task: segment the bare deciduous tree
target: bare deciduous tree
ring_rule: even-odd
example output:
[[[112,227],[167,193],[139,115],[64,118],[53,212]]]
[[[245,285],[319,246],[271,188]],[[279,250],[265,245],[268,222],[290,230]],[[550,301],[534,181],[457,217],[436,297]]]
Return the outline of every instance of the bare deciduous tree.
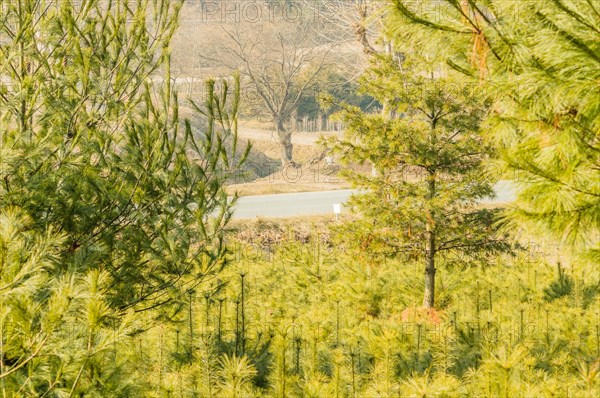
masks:
[[[282,164],[295,164],[293,158],[292,130],[286,127],[286,123],[295,111],[303,94],[312,89],[317,77],[326,64],[332,45],[315,45],[311,40],[313,31],[308,23],[276,23],[268,21],[258,26],[251,26],[243,29],[238,25],[232,30],[225,29],[228,40],[221,60],[233,69],[238,69],[250,84],[257,97],[264,105],[273,122],[282,151],[281,156]]]

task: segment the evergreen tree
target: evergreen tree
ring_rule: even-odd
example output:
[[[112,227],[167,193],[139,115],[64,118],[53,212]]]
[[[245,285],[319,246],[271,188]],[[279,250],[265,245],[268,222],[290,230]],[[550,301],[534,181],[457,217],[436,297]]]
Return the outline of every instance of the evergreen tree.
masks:
[[[236,164],[227,147],[236,149],[238,89],[225,88],[222,95],[214,93],[214,83],[210,83],[207,103],[198,105],[206,112],[207,130],[202,132],[179,118],[176,93],[171,86],[169,42],[176,28],[181,1],[111,1],[87,0],[82,2],[25,0],[20,2],[2,1],[0,27],[0,181],[0,207],[17,206],[30,217],[40,233],[51,227],[65,236],[60,253],[61,272],[84,273],[92,268],[108,273],[111,289],[107,293],[112,307],[124,311],[132,307],[139,311],[181,301],[180,296],[223,267],[226,252],[221,233],[232,212],[223,185]],[[156,84],[158,74],[164,77],[162,86]]]
[[[131,377],[136,368],[125,345],[131,343],[131,334],[146,330],[139,312],[155,309],[147,320],[173,314],[185,300],[184,296],[225,266],[227,251],[223,242],[223,229],[231,217],[233,202],[227,200],[224,184],[248,153],[237,149],[237,119],[240,80],[236,78],[233,87],[225,80],[218,91],[209,80],[205,104],[191,104],[203,117],[203,132],[179,116],[177,92],[171,88],[169,43],[177,25],[180,2],[158,1],[47,1],[27,0],[19,2],[0,1],[0,216],[0,387],[4,396],[139,396],[145,382]],[[162,73],[164,85],[155,84]]]
[[[477,208],[477,200],[493,195],[492,187],[484,172],[483,163],[490,156],[490,148],[484,144],[480,135],[481,121],[488,107],[477,91],[458,85],[446,71],[431,63],[418,61],[416,54],[409,62],[399,63],[391,56],[381,56],[363,78],[364,89],[381,103],[387,104],[388,114],[366,114],[354,107],[345,105],[341,116],[348,127],[343,140],[332,139],[328,143],[344,162],[371,162],[377,172],[370,176],[348,171],[348,176],[355,186],[366,191],[350,199],[350,204],[359,210],[361,218],[345,227],[354,236],[365,251],[390,255],[402,253],[425,260],[425,285],[423,307],[434,307],[436,262],[440,256],[448,257],[459,252],[475,258],[480,254],[506,248],[506,244],[493,232],[494,211]]]
[[[511,226],[531,225],[538,233],[550,233],[597,261],[600,257],[600,99],[597,92],[600,75],[600,7],[596,2],[585,0],[538,0],[522,2],[507,0],[450,0],[419,2],[392,0],[390,4],[388,27],[398,42],[418,43],[424,51],[443,57],[449,65],[462,73],[466,81],[478,81],[485,86],[494,102],[486,119],[490,140],[495,146],[505,172],[504,178],[512,179],[518,188],[517,202],[507,213]]]

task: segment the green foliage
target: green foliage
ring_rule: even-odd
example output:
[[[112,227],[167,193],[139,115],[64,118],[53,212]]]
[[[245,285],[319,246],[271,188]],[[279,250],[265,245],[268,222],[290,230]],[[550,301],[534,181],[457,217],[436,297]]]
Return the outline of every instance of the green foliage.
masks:
[[[62,272],[84,272],[91,269],[102,270],[110,275],[112,289],[108,293],[113,308],[138,310],[179,302],[181,294],[221,268],[224,263],[225,250],[219,234],[231,216],[223,185],[235,164],[225,149],[225,143],[236,149],[238,86],[232,99],[227,97],[227,87],[218,95],[213,90],[214,83],[209,81],[206,111],[209,121],[206,133],[193,131],[189,123],[182,123],[178,116],[177,95],[170,85],[168,45],[177,23],[180,2],[141,2],[134,7],[125,7],[126,1],[107,2],[87,1],[78,6],[66,1],[45,2],[27,1],[22,4],[10,2],[3,5],[5,19],[0,27],[7,40],[2,43],[0,115],[3,130],[2,137],[0,206],[18,206],[31,217],[40,232],[52,226],[66,237],[60,251]],[[157,70],[165,70],[166,82],[159,88],[151,84]]]
[[[371,163],[375,172],[370,176],[355,172],[345,173],[349,180],[364,192],[349,201],[361,218],[342,227],[351,242],[357,242],[366,255],[395,256],[402,253],[415,258],[424,258],[427,264],[426,273],[433,278],[435,271],[435,259],[440,256],[453,257],[457,251],[477,260],[485,259],[488,253],[510,249],[501,235],[495,233],[493,225],[496,217],[493,211],[476,207],[476,201],[493,195],[490,179],[486,176],[483,162],[490,158],[491,151],[481,138],[481,121],[489,105],[479,92],[461,86],[450,72],[415,55],[406,62],[399,63],[392,57],[380,57],[362,79],[366,90],[387,106],[384,114],[363,113],[359,108],[344,105],[340,116],[348,126],[343,139],[331,138],[328,143],[334,152],[340,155],[342,162]],[[426,283],[424,305],[433,306],[433,285]],[[462,265],[470,261],[463,257],[456,261]]]
[[[248,359],[244,357],[239,358],[235,356],[231,357],[225,356],[220,359],[220,371],[219,371],[221,380],[219,386],[218,392],[221,396],[225,396],[234,398],[247,396],[249,392],[250,381],[256,372],[248,361]]]
[[[442,260],[438,265],[443,274],[439,286],[440,295],[448,298],[446,309],[437,312],[438,320],[417,317],[411,310],[421,300],[421,291],[412,284],[423,277],[417,262],[360,260],[350,252],[345,253],[325,246],[316,254],[317,240],[299,244],[291,237],[270,255],[259,248],[239,247],[239,258],[219,276],[228,285],[215,296],[225,298],[222,317],[222,344],[216,338],[218,307],[210,306],[207,318],[199,315],[194,323],[197,337],[195,342],[197,357],[189,365],[165,367],[169,380],[182,380],[171,392],[175,397],[192,395],[192,388],[177,391],[178,386],[194,382],[202,388],[200,396],[208,396],[207,379],[212,381],[212,396],[232,396],[242,391],[249,397],[337,396],[341,397],[404,396],[488,396],[492,397],[569,396],[593,397],[600,387],[598,368],[598,296],[585,308],[575,288],[560,299],[547,301],[544,290],[556,279],[556,271],[545,255],[518,259],[500,254],[492,257],[495,267],[458,268]],[[238,335],[236,325],[240,320],[240,273],[244,273],[245,289],[246,348],[245,357],[231,351]],[[582,283],[581,274],[591,270],[588,265],[574,265],[567,271],[575,286]],[[145,339],[146,362],[155,360],[158,354],[152,339]],[[379,295],[379,314],[374,317],[364,297]],[[256,364],[266,359],[268,366],[263,381],[255,378]],[[177,336],[174,325],[165,330],[170,349],[174,349]],[[194,300],[194,314],[205,313],[205,298],[200,296]],[[211,345],[212,366],[204,366],[205,344]],[[600,282],[596,273],[590,282]],[[228,393],[218,393],[226,384]]]
[[[208,81],[206,103],[191,105],[203,118],[207,129],[198,132],[178,116],[177,93],[171,88],[169,43],[176,27],[181,1],[0,1],[0,347],[0,392],[7,397],[268,397],[477,396],[504,397],[557,396],[596,397],[600,394],[600,282],[596,261],[558,259],[548,252],[514,258],[501,253],[505,243],[495,241],[494,213],[474,206],[476,201],[492,192],[482,167],[493,151],[479,135],[485,126],[507,169],[522,172],[519,206],[509,212],[510,220],[531,222],[594,258],[597,242],[597,154],[598,100],[593,95],[598,76],[597,8],[591,1],[528,2],[525,17],[513,18],[517,1],[438,1],[448,20],[430,21],[393,0],[385,35],[432,51],[425,59],[409,54],[401,65],[398,57],[377,59],[363,83],[386,106],[383,115],[366,114],[348,105],[341,109],[350,126],[345,139],[333,145],[347,160],[373,163],[377,173],[372,176],[351,175],[357,184],[372,191],[353,199],[363,217],[340,229],[357,228],[360,239],[331,242],[321,230],[300,239],[269,233],[257,249],[223,236],[233,208],[222,186],[249,152],[237,148],[238,83]],[[420,308],[423,255],[438,267],[438,310]],[[454,69],[481,82],[480,89],[463,89],[466,80],[435,62],[441,54]],[[158,73],[166,77],[161,88],[155,85]],[[277,236],[277,248],[268,243],[269,236]],[[423,29],[401,30],[407,23]]]
[[[129,396],[139,390],[141,384],[130,378],[127,367],[132,365],[117,355],[117,350],[125,349],[122,342],[131,328],[131,314],[121,315],[111,309],[105,293],[109,286],[107,273],[93,270],[81,275],[59,275],[56,271],[59,266],[60,250],[66,237],[49,229],[43,234],[38,233],[34,221],[15,208],[3,210],[0,214],[0,274],[2,278],[0,288],[0,388],[3,394],[32,397],[47,396],[70,396],[83,393],[91,397],[103,397],[106,391],[111,391],[114,396]]]
[[[208,81],[206,103],[193,106],[205,117],[206,131],[195,131],[189,122],[178,117],[177,92],[171,87],[169,43],[176,27],[181,2],[157,1],[44,1],[0,1],[0,207],[2,235],[0,246],[0,380],[3,396],[140,396],[148,389],[149,379],[132,376],[134,372],[151,371],[155,363],[145,361],[145,352],[128,352],[132,341],[142,347],[148,328],[175,317],[185,304],[189,292],[222,270],[227,262],[227,249],[223,242],[223,230],[230,218],[234,201],[229,201],[223,185],[249,152],[237,149],[237,112],[239,100],[239,80],[216,91],[214,81]],[[158,72],[167,78],[161,87],[156,84]]]
[[[550,301],[567,295],[572,291],[573,286],[573,282],[571,278],[567,275],[565,275],[564,271],[559,263],[557,264],[558,274],[557,279],[550,284],[544,291],[545,296],[546,300]]]
[[[567,396],[594,397],[600,387],[598,309],[600,279],[590,266],[574,264],[561,272],[572,281],[573,289],[562,297],[548,302],[545,291],[556,279],[556,267],[539,255],[514,258],[499,254],[490,259],[497,266],[457,268],[450,262],[440,261],[439,295],[447,301],[444,310],[437,312],[438,320],[418,317],[412,310],[421,298],[421,289],[413,285],[423,277],[417,261],[360,259],[352,252],[327,246],[314,235],[305,243],[298,243],[292,235],[270,254],[262,249],[237,245],[236,259],[204,290],[190,296],[189,304],[168,323],[157,326],[151,311],[124,319],[110,307],[103,292],[109,291],[109,275],[96,271],[69,281],[54,276],[56,252],[61,246],[61,236],[35,240],[31,221],[9,212],[2,216],[1,242],[3,271],[1,295],[4,373],[26,358],[22,347],[44,343],[36,358],[2,379],[7,392],[18,390],[25,396],[40,396],[56,382],[48,396],[68,395],[71,390],[84,396],[129,396],[214,397],[331,396],[348,397],[437,395],[442,396]],[[15,269],[33,270],[34,264],[44,264],[44,271],[22,275],[20,283],[14,283]],[[244,329],[241,325],[241,273],[244,277]],[[594,291],[589,303],[582,300],[585,288]],[[242,356],[240,338],[244,336],[246,349]],[[376,301],[379,311],[374,314],[371,301]]]
[[[435,13],[426,7],[418,8],[413,1],[391,0],[389,10],[388,32],[396,41],[417,43],[423,51],[433,57],[441,57],[464,76],[466,84],[478,84],[486,90],[493,103],[485,123],[489,138],[497,150],[504,178],[513,180],[518,187],[518,201],[507,213],[512,227],[528,226],[539,234],[550,233],[597,263],[600,250],[600,149],[598,145],[600,120],[600,102],[597,92],[597,82],[600,77],[600,10],[595,2],[584,0],[537,0],[525,2],[506,0],[466,1],[446,0],[435,2]]]

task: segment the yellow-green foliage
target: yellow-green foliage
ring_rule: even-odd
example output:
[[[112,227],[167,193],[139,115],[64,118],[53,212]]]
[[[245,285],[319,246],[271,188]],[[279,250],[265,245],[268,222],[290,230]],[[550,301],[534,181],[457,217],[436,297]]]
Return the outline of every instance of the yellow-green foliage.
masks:
[[[291,238],[281,242],[277,249],[267,250],[238,245],[234,261],[204,294],[195,294],[192,307],[193,353],[190,357],[189,308],[177,315],[180,323],[162,328],[163,349],[162,382],[155,377],[156,370],[140,371],[139,378],[153,385],[160,396],[267,397],[457,397],[462,396],[521,397],[595,397],[600,392],[599,367],[600,356],[598,274],[593,266],[577,263],[563,265],[560,269],[542,254],[524,253],[516,257],[501,256],[484,268],[440,265],[440,290],[443,306],[436,309],[435,316],[421,316],[415,304],[420,302],[421,267],[398,260],[379,263],[358,261],[351,253],[341,252],[317,242],[313,235],[308,243],[300,243]],[[547,293],[560,278],[569,278],[574,288],[558,298]],[[150,337],[145,341],[146,362],[157,361],[159,351]],[[242,322],[242,274],[244,283],[243,318]],[[219,306],[221,310],[221,331],[219,336]]]

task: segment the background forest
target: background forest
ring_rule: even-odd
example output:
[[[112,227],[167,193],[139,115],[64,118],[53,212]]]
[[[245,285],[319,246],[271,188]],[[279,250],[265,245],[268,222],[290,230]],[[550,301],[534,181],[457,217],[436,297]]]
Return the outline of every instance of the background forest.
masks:
[[[497,0],[261,1],[268,18],[256,18],[257,2],[138,0],[0,0],[0,395],[12,397],[598,397],[600,389],[600,7],[590,0]],[[240,121],[267,119],[279,149],[279,167],[302,167],[293,145],[299,119],[319,118],[318,127],[335,119],[343,129],[319,138],[320,163],[327,154],[340,163],[342,178],[358,190],[347,205],[353,211],[337,219],[323,216],[272,220],[235,221],[235,184],[259,155],[252,143],[240,138]],[[483,204],[500,179],[513,185],[517,197],[512,203]],[[186,87],[190,76],[200,76],[201,88]]]

